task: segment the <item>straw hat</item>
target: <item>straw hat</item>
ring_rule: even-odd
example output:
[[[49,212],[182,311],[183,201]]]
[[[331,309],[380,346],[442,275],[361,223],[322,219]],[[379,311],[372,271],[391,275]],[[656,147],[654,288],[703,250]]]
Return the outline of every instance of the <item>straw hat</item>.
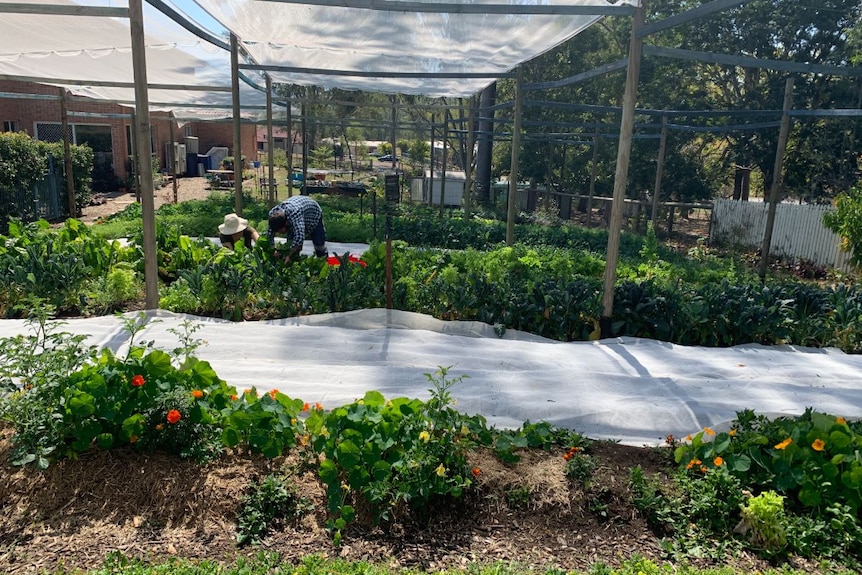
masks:
[[[227,235],[232,235],[246,229],[248,224],[248,220],[240,217],[235,213],[231,213],[224,216],[224,223],[218,226],[220,234]]]

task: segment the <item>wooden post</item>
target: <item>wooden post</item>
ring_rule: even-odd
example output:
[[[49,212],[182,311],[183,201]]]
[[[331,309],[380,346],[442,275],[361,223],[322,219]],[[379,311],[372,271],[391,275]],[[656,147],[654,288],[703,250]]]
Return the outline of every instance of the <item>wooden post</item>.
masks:
[[[441,189],[439,211],[439,216],[442,218],[444,214],[446,186],[446,179],[448,152],[448,128],[449,118],[448,107],[444,111],[444,117],[442,137],[442,154],[441,177]]]
[[[302,146],[302,169],[303,177],[301,189],[301,195],[308,195],[308,189],[307,185],[308,175],[308,138],[306,116],[306,101],[307,92],[306,88],[303,88],[303,100],[301,106],[301,128],[303,141]]]
[[[591,166],[590,169],[590,180],[588,196],[586,205],[587,219],[587,226],[588,228],[592,226],[592,208],[597,171],[597,167],[599,144],[599,127],[597,123],[593,139]]]
[[[287,165],[287,197],[292,197],[293,181],[292,177],[293,171],[293,159],[294,137],[292,127],[292,103],[289,98],[287,101],[286,122],[286,130],[285,149]]]
[[[789,132],[790,122],[789,112],[792,105],[792,101],[794,85],[794,80],[791,76],[786,81],[782,116],[773,172],[773,179],[771,184],[766,225],[761,251],[761,259],[759,263],[759,276],[763,281],[767,270],[775,217],[782,177],[783,161]]]
[[[657,221],[659,198],[661,191],[661,184],[663,173],[666,150],[666,145],[668,118],[667,115],[663,115],[657,163],[657,168],[652,205],[651,220],[655,229]]]
[[[171,112],[168,119],[169,123],[169,141],[170,139],[169,153],[171,158],[172,172],[173,203],[178,204],[178,184],[177,179],[178,173],[177,164],[178,160],[176,152],[176,146],[174,128],[174,123],[173,112]]]
[[[132,180],[135,196],[135,201],[139,203],[141,202],[141,192],[140,171],[138,157],[138,142],[139,132],[136,113],[132,111],[131,128],[132,139],[131,146],[132,156],[131,158]]]
[[[509,188],[507,212],[506,245],[511,247],[514,242],[514,225],[516,212],[517,194],[519,152],[521,135],[521,118],[523,98],[522,88],[523,80],[523,69],[519,66],[517,70],[516,89],[514,105],[514,115],[512,137],[511,166],[509,181]]]
[[[67,196],[69,213],[69,218],[77,218],[77,211],[73,172],[73,166],[71,154],[71,144],[69,134],[68,115],[67,108],[66,91],[63,87],[59,88],[61,120],[61,127],[63,135],[64,153],[64,166]]]
[[[429,190],[428,205],[433,206],[433,185],[434,179],[435,137],[435,130],[436,114],[432,112],[431,116],[430,133],[430,173],[429,182],[428,180]]]
[[[640,7],[636,9],[632,27],[623,105],[614,184],[614,189],[604,278],[603,311],[600,320],[602,338],[611,336],[611,321],[613,309],[613,301],[620,242],[620,238],[628,172],[631,150],[634,118],[643,40],[637,36],[638,29],[644,25],[647,0],[642,0]]]
[[[267,125],[267,140],[268,182],[269,197],[268,202],[270,206],[274,205],[277,197],[276,191],[277,185],[274,175],[274,144],[272,122],[272,81],[270,75],[266,74],[266,88],[267,92],[266,97]]]
[[[242,160],[241,137],[241,118],[239,88],[238,55],[238,38],[231,32],[230,37],[231,56],[230,60],[231,64],[233,130],[234,163],[233,167],[234,177],[235,209],[236,214],[241,216],[243,207],[242,202],[242,169],[243,165]]]
[[[142,208],[142,224],[144,251],[145,305],[148,310],[157,309],[159,301],[158,288],[158,274],[155,227],[153,181],[151,154],[151,133],[150,126],[144,30],[143,25],[142,0],[129,0],[130,25],[135,92],[135,102],[136,148],[140,177],[138,186]]]

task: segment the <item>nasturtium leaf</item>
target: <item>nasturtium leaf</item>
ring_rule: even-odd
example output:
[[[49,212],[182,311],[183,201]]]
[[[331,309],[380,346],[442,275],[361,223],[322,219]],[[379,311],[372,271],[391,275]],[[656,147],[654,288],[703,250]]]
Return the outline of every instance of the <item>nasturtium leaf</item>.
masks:
[[[321,479],[325,484],[332,485],[338,481],[338,469],[334,461],[325,458],[319,465],[318,473]]]
[[[729,456],[727,464],[730,469],[735,472],[745,472],[749,470],[751,466],[751,460],[748,456],[744,455],[739,455],[737,456]]]
[[[96,441],[99,446],[103,449],[109,449],[113,446],[114,442],[114,438],[112,434],[108,433],[102,433],[97,436]]]
[[[228,447],[233,447],[240,443],[240,435],[237,429],[233,427],[226,427],[222,433],[222,442]]]
[[[336,454],[338,462],[342,468],[349,470],[358,465],[361,459],[361,454],[359,448],[351,440],[344,440],[337,447]]]
[[[829,434],[828,446],[833,450],[847,448],[852,442],[852,437],[842,429],[836,429]]]
[[[367,406],[374,407],[379,407],[384,405],[386,401],[384,396],[380,392],[375,390],[367,391],[364,397],[364,402]]]
[[[95,412],[94,397],[88,393],[78,392],[67,401],[67,411],[73,416],[77,418],[84,418],[90,416]]]
[[[804,486],[799,492],[798,498],[802,504],[808,507],[815,507],[821,503],[821,495],[819,491],[812,486]]]

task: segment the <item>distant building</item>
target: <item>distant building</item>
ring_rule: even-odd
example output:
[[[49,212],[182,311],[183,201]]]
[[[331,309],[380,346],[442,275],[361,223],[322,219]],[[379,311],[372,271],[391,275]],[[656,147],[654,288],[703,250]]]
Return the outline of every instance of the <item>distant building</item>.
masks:
[[[70,96],[67,102],[68,121],[72,144],[88,144],[94,151],[94,190],[107,191],[99,187],[115,185],[129,176],[132,153],[132,108],[122,105]],[[35,83],[0,80],[0,130],[26,133],[37,140],[53,142],[62,140],[62,121],[59,98],[59,88]],[[151,154],[159,160],[159,166],[164,169],[171,167],[169,142],[172,122],[175,142],[186,146],[186,153],[205,154],[213,147],[233,148],[233,124],[229,121],[193,121],[180,123],[170,119],[169,113],[152,111],[150,117],[152,145]],[[241,147],[247,162],[251,160],[256,146],[254,125],[242,124],[241,129]],[[185,172],[181,163],[178,167],[179,174]]]

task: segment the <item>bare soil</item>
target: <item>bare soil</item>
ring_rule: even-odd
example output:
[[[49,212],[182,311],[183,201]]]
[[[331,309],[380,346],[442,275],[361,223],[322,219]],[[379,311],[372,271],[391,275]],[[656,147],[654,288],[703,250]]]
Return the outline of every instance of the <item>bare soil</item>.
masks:
[[[81,222],[94,223],[105,217],[121,211],[129,205],[138,201],[134,192],[125,192],[118,191],[109,193],[96,195],[90,205],[82,208]],[[181,202],[185,201],[203,199],[213,192],[205,177],[201,177],[177,178],[177,201]],[[154,206],[156,210],[164,204],[175,203],[173,183],[169,181],[167,185],[154,191]],[[245,181],[243,186],[254,186],[253,180]],[[228,190],[222,189],[217,191],[223,192]]]
[[[435,501],[427,517],[405,516],[386,526],[358,525],[347,530],[341,547],[334,546],[326,528],[324,491],[313,471],[305,470],[290,458],[267,460],[246,454],[232,454],[204,467],[168,456],[124,450],[86,453],[76,460],[63,461],[42,472],[8,465],[8,428],[0,442],[0,572],[10,575],[96,568],[112,550],[141,560],[160,561],[173,557],[230,562],[260,550],[277,551],[284,560],[294,562],[309,554],[369,561],[430,571],[461,568],[467,563],[500,561],[540,569],[586,570],[594,562],[616,565],[635,554],[661,562],[660,533],[653,532],[633,504],[628,485],[629,470],[639,464],[647,474],[667,479],[673,468],[669,448],[631,447],[605,441],[594,442],[585,452],[597,464],[591,480],[586,484],[566,479],[563,450],[527,450],[517,464],[503,464],[492,454],[476,451],[470,464],[480,469],[477,488],[459,501]],[[280,525],[257,546],[239,547],[235,544],[237,512],[249,482],[275,472],[290,473],[299,493],[313,502],[313,509],[297,520]],[[721,562],[748,570],[764,569],[767,563],[745,554]]]

